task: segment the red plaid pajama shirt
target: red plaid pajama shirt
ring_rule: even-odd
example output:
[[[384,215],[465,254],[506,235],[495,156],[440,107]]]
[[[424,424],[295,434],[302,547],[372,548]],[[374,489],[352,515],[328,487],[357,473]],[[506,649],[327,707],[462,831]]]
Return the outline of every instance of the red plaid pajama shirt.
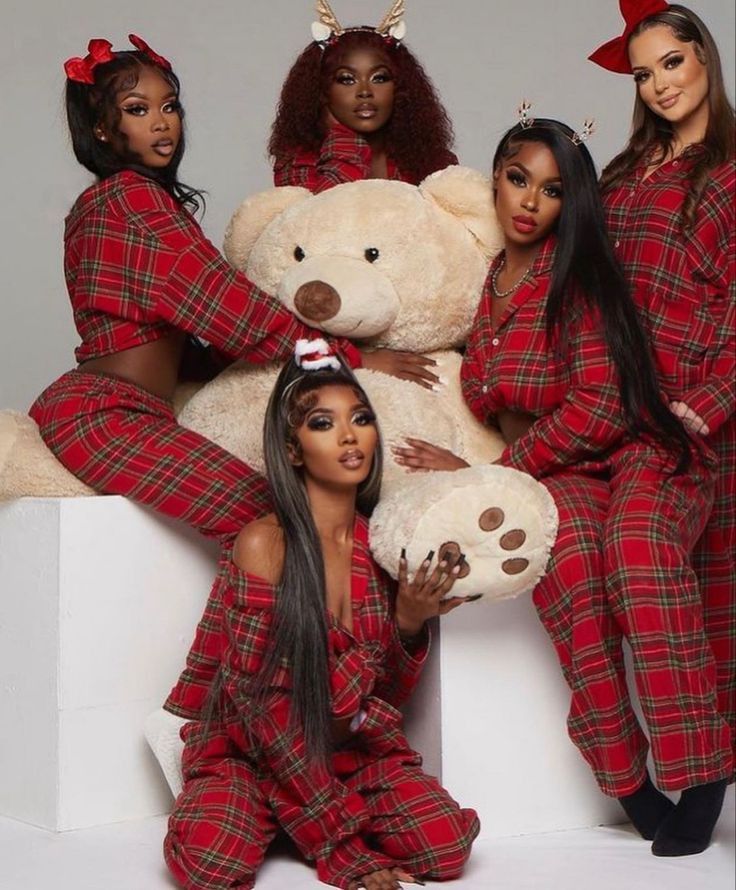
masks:
[[[287,157],[278,158],[274,165],[274,185],[279,186],[302,186],[317,194],[339,184],[371,178],[372,151],[366,140],[346,126],[338,124],[331,128],[318,151],[300,150]],[[413,178],[401,172],[393,160],[388,159],[388,179],[405,181],[417,185]],[[457,157],[448,151],[445,166],[457,164]]]
[[[293,352],[295,340],[315,333],[226,262],[191,216],[158,185],[138,174],[127,170],[86,189],[67,218],[65,236],[65,274],[76,326],[83,343],[75,350],[78,362],[124,350],[167,336],[177,329],[203,338],[227,356],[257,362],[285,359]],[[114,377],[71,371],[60,378],[41,395],[30,410],[47,445],[71,472],[100,492],[126,495],[186,522],[206,534],[228,541],[248,522],[269,509],[270,500],[250,468],[204,438],[177,425],[171,405],[135,385]],[[360,354],[347,340],[338,343],[354,367],[360,364]]]
[[[435,779],[421,772],[421,757],[408,747],[397,708],[411,694],[426,658],[427,646],[411,656],[402,646],[392,614],[389,580],[370,557],[366,520],[356,517],[351,578],[352,633],[328,615],[329,663],[333,718],[348,718],[364,712],[364,720],[349,741],[335,748],[330,768],[315,764],[307,755],[301,730],[290,723],[290,676],[286,666],[276,671],[265,706],[255,706],[252,686],[268,645],[273,612],[273,586],[240,570],[228,559],[223,560],[213,596],[221,599],[223,621],[219,631],[223,685],[220,715],[208,723],[199,718],[185,727],[184,788],[174,806],[165,843],[166,860],[173,874],[186,889],[251,888],[267,847],[279,826],[287,831],[307,859],[316,863],[319,879],[342,888],[361,875],[397,865],[418,876],[449,878],[460,875],[480,826],[474,811],[459,808]],[[175,697],[190,704],[196,717],[206,691],[187,669],[180,679]]]
[[[555,249],[554,237],[541,248],[530,275],[511,300],[497,326],[493,326],[491,276],[504,259],[500,255],[492,265],[467,346],[461,375],[464,398],[480,421],[491,422],[502,408],[530,413],[538,418],[530,430],[504,451],[500,462],[533,475],[549,489],[558,506],[560,525],[547,573],[534,590],[533,601],[554,646],[572,694],[567,728],[606,794],[619,797],[637,790],[643,779],[648,745],[631,706],[622,659],[622,633],[630,637],[659,780],[666,788],[679,788],[725,775],[731,766],[725,725],[716,711],[712,657],[698,620],[699,603],[673,601],[673,589],[683,578],[673,573],[671,585],[664,581],[660,566],[646,561],[655,548],[645,548],[640,566],[620,542],[629,540],[631,497],[640,494],[642,480],[617,457],[627,452],[616,379],[598,320],[580,305],[569,321],[569,340],[566,350],[547,340],[545,311]],[[664,469],[649,482],[650,507],[672,521],[632,526],[634,536],[674,538],[668,555],[681,561],[687,575],[687,546],[677,546],[682,529],[689,530],[691,545],[703,511],[702,500],[686,500],[698,487],[701,477],[686,477],[686,495],[673,501]],[[661,656],[650,634],[631,631],[642,614],[656,623],[657,642],[671,652],[676,668],[661,685]],[[683,648],[679,624],[694,625]],[[634,573],[642,571],[646,579],[643,593],[634,582]],[[614,466],[621,476],[612,478]]]
[[[617,255],[624,268],[651,341],[663,389],[669,400],[683,401],[706,421],[711,433],[705,440],[720,462],[713,509],[704,532],[693,553],[692,563],[699,579],[707,633],[716,658],[720,709],[730,724],[736,745],[736,274],[736,164],[733,160],[712,171],[699,205],[691,232],[681,230],[681,210],[688,189],[690,170],[701,149],[695,146],[687,155],[665,164],[644,180],[644,168],[603,196],[610,230]]]
[[[316,334],[227,263],[205,236],[196,221],[159,186],[135,172],[124,171],[85,190],[67,218],[65,236],[65,274],[76,326],[83,342],[76,351],[78,361],[110,354],[170,335],[175,329],[202,337],[227,356],[258,363],[290,357],[296,339]],[[71,472],[100,493],[125,495],[189,525],[227,545],[246,523],[270,511],[270,498],[264,480],[241,461],[203,437],[178,425],[170,403],[121,378],[84,372],[83,368],[63,375],[38,398],[30,410],[48,447]],[[360,365],[360,353],[346,340],[337,343],[353,366]],[[209,660],[210,673],[216,669],[217,661]]]

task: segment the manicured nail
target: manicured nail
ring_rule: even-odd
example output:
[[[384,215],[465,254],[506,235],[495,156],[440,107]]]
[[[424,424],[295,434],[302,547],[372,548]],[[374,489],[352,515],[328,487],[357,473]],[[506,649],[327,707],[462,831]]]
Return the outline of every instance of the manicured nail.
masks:
[[[425,562],[431,562],[435,552],[434,550],[430,550],[426,558],[425,557]]]
[[[483,595],[481,594],[474,594],[476,595],[472,595],[465,598],[466,602],[473,602],[477,601],[481,599]]]
[[[401,559],[405,561],[406,561],[406,549],[403,547],[402,546],[401,553]]]
[[[460,553],[457,563],[457,565],[459,565],[464,562],[466,558],[464,553]]]

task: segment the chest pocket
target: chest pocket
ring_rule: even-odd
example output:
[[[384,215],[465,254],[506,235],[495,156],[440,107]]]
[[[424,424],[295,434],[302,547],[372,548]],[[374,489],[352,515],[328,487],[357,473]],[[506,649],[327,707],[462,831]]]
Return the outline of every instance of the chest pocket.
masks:
[[[695,289],[672,291],[658,286],[650,293],[646,323],[652,346],[657,357],[669,370],[679,366],[691,367],[702,365],[713,346],[716,338],[716,325],[706,301],[697,299]]]

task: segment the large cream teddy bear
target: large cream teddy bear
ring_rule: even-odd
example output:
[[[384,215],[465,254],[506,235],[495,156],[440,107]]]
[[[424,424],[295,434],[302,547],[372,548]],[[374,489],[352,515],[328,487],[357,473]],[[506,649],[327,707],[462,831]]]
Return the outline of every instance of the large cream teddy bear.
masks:
[[[524,473],[491,464],[505,446],[499,433],[478,423],[465,405],[459,385],[460,347],[466,339],[475,312],[489,261],[502,245],[492,211],[492,195],[487,178],[469,168],[453,167],[430,176],[418,187],[394,181],[373,180],[344,184],[317,195],[296,187],[274,188],[247,199],[232,217],[224,249],[229,260],[264,290],[274,294],[301,319],[329,335],[352,338],[365,345],[432,354],[443,383],[434,391],[363,368],[356,373],[376,409],[386,451],[382,498],[371,522],[371,547],[378,561],[395,577],[401,548],[405,546],[410,566],[417,566],[429,550],[465,552],[467,565],[452,594],[504,598],[531,588],[543,572],[556,531],[556,508],[546,489]],[[180,422],[217,442],[258,470],[263,470],[261,435],[265,407],[278,369],[237,363],[195,393],[178,412]],[[0,498],[25,494],[64,495],[91,493],[60,466],[44,447],[30,419],[7,413],[0,415]],[[451,473],[409,474],[393,461],[389,446],[407,436],[425,439],[464,457],[472,467]]]

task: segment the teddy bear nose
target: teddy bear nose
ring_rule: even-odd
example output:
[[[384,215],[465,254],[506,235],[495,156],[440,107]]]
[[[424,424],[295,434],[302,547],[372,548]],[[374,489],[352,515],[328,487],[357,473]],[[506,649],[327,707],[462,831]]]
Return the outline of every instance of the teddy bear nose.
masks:
[[[294,297],[295,307],[301,316],[312,321],[321,322],[333,318],[339,311],[341,307],[341,300],[337,291],[331,285],[318,280],[303,283],[298,289]]]

